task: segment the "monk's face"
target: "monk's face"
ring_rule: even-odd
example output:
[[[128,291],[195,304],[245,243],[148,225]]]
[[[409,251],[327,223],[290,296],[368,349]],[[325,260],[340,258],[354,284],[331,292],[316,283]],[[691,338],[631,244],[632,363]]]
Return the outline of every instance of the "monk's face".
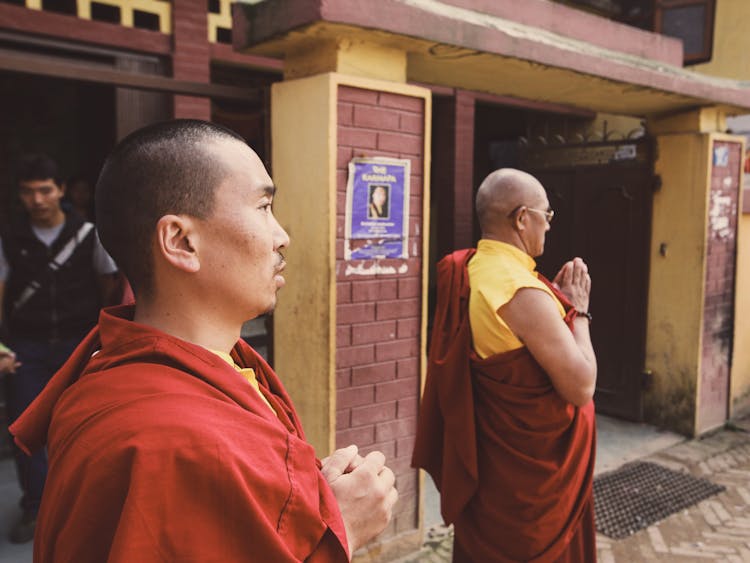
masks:
[[[275,189],[272,181],[259,158],[247,145],[233,140],[223,140],[215,143],[216,154],[225,167],[226,176],[216,190],[214,209],[210,217],[198,222],[200,230],[200,275],[205,288],[206,299],[213,301],[227,319],[241,316],[244,321],[272,310],[276,303],[276,293],[285,283],[281,273],[285,265],[282,251],[289,243],[289,237],[273,215],[272,206]]]

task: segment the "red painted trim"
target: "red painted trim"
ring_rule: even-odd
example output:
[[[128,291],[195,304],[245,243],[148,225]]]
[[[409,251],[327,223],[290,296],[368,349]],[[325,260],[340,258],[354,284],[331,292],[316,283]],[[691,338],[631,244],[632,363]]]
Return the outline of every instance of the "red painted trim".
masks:
[[[455,149],[454,158],[454,214],[453,223],[455,248],[466,248],[472,246],[474,229],[474,150],[476,95],[465,91],[457,91],[455,99],[454,144]]]
[[[448,45],[454,45],[475,51],[530,61],[545,66],[563,69],[621,83],[687,97],[696,105],[703,103],[719,103],[750,109],[750,89],[737,82],[725,87],[688,75],[672,73],[667,69],[638,65],[614,59],[599,52],[578,51],[574,52],[534,38],[523,38],[494,28],[427,12],[394,0],[285,0],[277,0],[253,5],[234,3],[235,24],[234,28],[235,48],[241,50],[278,38],[297,28],[323,22],[373,29]],[[328,25],[328,36],[335,37],[336,29]],[[606,24],[608,20],[597,18],[596,22]],[[676,101],[673,105],[665,104],[665,110],[677,105]]]
[[[164,55],[171,54],[171,36],[157,32],[124,27],[119,25],[85,20],[73,16],[33,10],[0,2],[0,29],[22,32],[91,44],[125,49],[145,53]]]
[[[635,55],[643,58],[660,61],[675,66],[683,66],[683,49],[681,40],[642,30],[564,5],[544,0],[525,0],[521,3],[517,0],[443,0],[443,2],[461,8],[487,14],[523,24],[543,29],[601,47]]]
[[[750,187],[743,187],[743,214],[750,214]]]
[[[594,119],[596,116],[596,112],[580,108],[559,104],[529,100],[507,96],[503,96],[479,92],[473,92],[473,97],[478,102],[515,107],[536,111],[578,117],[585,119]]]
[[[78,61],[76,62],[43,55],[7,53],[0,51],[0,71],[6,71],[95,83],[152,91],[180,94],[193,98],[200,97],[238,100],[260,102],[259,89],[239,87],[195,81],[179,80],[163,76],[107,68]]]
[[[414,82],[410,81],[409,83],[413,85],[429,89],[434,96],[442,96],[451,97],[455,96],[456,92],[455,88],[439,85],[418,82]]]
[[[240,51],[250,45],[257,43],[258,35],[264,35],[264,39],[268,39],[278,31],[282,33],[311,23],[325,19],[322,15],[318,0],[275,0],[269,4],[274,4],[273,9],[269,9],[264,5],[270,2],[262,2],[258,4],[245,4],[241,2],[232,3],[232,33],[233,45],[236,50]],[[265,29],[270,30],[269,34],[262,33]]]
[[[214,61],[224,62],[246,66],[261,70],[272,72],[283,72],[283,60],[236,52],[231,45],[216,43],[210,45],[210,58]]]
[[[453,97],[459,94],[465,95],[473,97],[475,101],[497,105],[516,107],[529,110],[568,116],[579,117],[583,119],[592,119],[596,117],[596,112],[572,106],[529,100],[507,96],[503,96],[487,93],[455,89],[454,88],[438,85],[416,82],[409,82],[411,84],[425,88],[430,90],[434,96],[438,96]]]

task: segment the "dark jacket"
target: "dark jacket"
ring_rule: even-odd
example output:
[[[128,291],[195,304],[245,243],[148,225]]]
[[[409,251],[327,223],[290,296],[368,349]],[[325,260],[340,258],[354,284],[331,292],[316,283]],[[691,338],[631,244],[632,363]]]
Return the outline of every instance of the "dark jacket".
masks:
[[[10,268],[9,277],[6,281],[3,318],[11,338],[55,339],[82,336],[95,325],[101,305],[99,288],[93,264],[93,256],[95,245],[95,234],[93,229],[78,243],[72,255],[60,268],[53,270],[48,265],[69,240],[74,237],[84,223],[80,217],[72,213],[66,213],[66,219],[61,233],[49,248],[34,235],[27,216],[15,222],[2,235],[3,251]],[[40,287],[28,301],[16,309],[13,305],[32,281],[38,282]]]

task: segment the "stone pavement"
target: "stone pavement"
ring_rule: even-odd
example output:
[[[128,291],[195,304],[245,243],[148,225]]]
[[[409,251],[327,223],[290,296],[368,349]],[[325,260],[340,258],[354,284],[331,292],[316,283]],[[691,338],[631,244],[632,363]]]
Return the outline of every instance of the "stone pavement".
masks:
[[[596,537],[599,563],[647,562],[651,561],[684,563],[704,561],[727,562],[750,562],[750,420],[737,423],[701,439],[682,442],[642,458],[675,470],[688,472],[694,476],[708,479],[726,487],[726,491],[671,516],[625,539],[612,540],[600,534]],[[428,531],[424,548],[418,555],[403,559],[399,563],[429,562],[434,563],[451,561],[452,529],[437,525]]]

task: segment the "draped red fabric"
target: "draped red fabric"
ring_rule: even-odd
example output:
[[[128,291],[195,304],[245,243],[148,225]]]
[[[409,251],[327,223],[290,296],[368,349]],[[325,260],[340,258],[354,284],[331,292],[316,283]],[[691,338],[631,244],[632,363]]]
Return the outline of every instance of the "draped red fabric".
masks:
[[[464,249],[446,257],[438,264],[438,297],[425,386],[412,465],[424,468],[433,478],[441,494],[441,508],[444,520],[455,525],[454,561],[517,561],[586,563],[596,560],[592,488],[595,440],[594,403],[578,408],[564,401],[554,389],[549,378],[525,347],[481,360],[472,350],[468,313],[469,284],[466,266],[474,251]],[[571,328],[575,312],[566,298],[546,280],[568,311],[566,321]]]
[[[33,560],[40,562],[274,561],[348,562],[345,530],[336,501],[321,473],[312,446],[307,443],[295,410],[279,379],[261,357],[241,340],[231,353],[239,366],[254,368],[262,392],[277,412],[276,417],[241,376],[225,361],[205,349],[131,321],[133,307],[118,307],[102,311],[99,322],[37,399],[10,429],[17,443],[28,451],[47,445],[51,462],[36,531]]]

